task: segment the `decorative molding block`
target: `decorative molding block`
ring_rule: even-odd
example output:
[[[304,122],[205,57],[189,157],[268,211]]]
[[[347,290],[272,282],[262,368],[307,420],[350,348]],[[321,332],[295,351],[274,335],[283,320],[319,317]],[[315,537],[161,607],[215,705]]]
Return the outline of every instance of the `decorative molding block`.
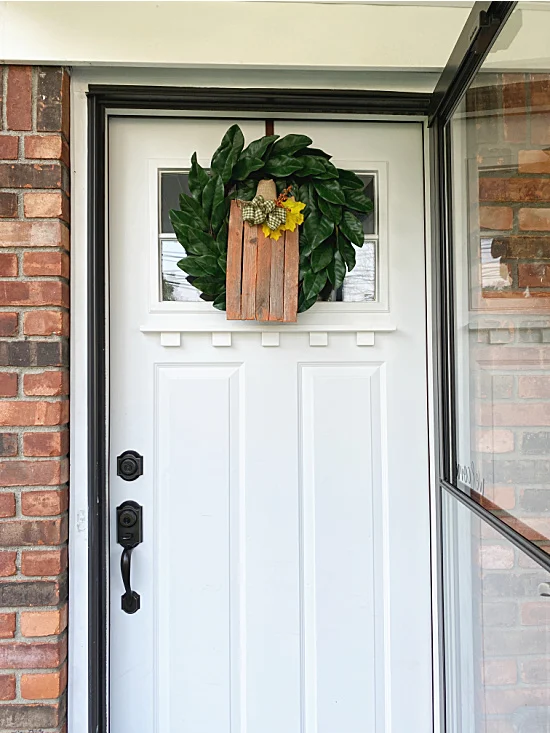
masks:
[[[328,332],[310,332],[310,346],[328,346]]]
[[[217,347],[230,347],[232,344],[232,336],[231,332],[212,332],[212,346]]]
[[[267,347],[278,347],[280,344],[280,333],[277,331],[270,331],[266,332],[262,332],[261,336],[261,340],[262,346]]]
[[[356,341],[358,346],[374,346],[375,342],[375,336],[374,332],[370,331],[358,331],[356,335]]]
[[[160,341],[162,346],[169,347],[179,347],[181,344],[181,332],[161,332],[160,337]]]

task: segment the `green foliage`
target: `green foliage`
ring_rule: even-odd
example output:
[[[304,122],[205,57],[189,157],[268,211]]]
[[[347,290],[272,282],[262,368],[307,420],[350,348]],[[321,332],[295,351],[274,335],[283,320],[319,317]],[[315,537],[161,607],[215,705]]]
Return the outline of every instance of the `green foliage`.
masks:
[[[312,141],[308,136],[296,134],[264,136],[244,147],[244,137],[238,125],[233,125],[225,134],[219,147],[213,155],[209,171],[201,167],[194,153],[188,180],[191,196],[180,194],[180,209],[171,211],[170,216],[176,235],[187,255],[177,264],[188,276],[188,281],[201,291],[201,298],[222,311],[226,306],[226,268],[229,206],[232,199],[251,200],[255,194],[258,181],[265,177],[275,179],[278,192],[292,185],[292,196],[306,204],[304,225],[300,228],[300,257],[299,312],[306,311],[331,288],[340,288],[345,276],[355,265],[355,248],[363,245],[363,227],[357,215],[372,212],[373,202],[365,195],[363,182],[354,172],[336,168],[330,161],[330,155],[311,146]]]

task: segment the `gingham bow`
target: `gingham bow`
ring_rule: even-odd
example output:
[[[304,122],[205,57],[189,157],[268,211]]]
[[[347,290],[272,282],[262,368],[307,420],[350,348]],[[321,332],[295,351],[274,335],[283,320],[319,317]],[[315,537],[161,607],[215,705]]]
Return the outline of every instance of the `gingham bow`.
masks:
[[[251,201],[245,203],[242,208],[242,216],[244,220],[254,225],[259,225],[265,222],[270,230],[274,231],[280,226],[286,223],[287,212],[285,208],[276,206],[275,201],[269,200],[266,201],[262,195],[258,195]]]

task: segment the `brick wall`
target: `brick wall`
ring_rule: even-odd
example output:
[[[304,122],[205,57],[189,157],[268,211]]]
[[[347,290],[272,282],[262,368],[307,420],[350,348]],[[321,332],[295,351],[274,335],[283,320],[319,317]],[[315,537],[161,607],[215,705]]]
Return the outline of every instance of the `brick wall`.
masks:
[[[67,597],[68,416],[69,194],[69,74],[63,69],[50,67],[0,66],[2,84],[0,150],[0,661],[0,730],[62,730],[65,716]]]
[[[468,349],[469,373],[460,373],[461,388],[469,395],[470,414],[460,413],[460,421],[469,421],[471,439],[470,456],[484,484],[480,487],[481,501],[529,539],[550,553],[550,76],[523,74],[482,74],[466,99],[469,212],[469,333],[461,336]],[[478,733],[533,733],[550,729],[550,599],[538,596],[537,584],[548,580],[547,573],[485,524],[473,547],[474,569],[472,584],[473,609],[477,638],[472,641],[479,694],[476,705]]]

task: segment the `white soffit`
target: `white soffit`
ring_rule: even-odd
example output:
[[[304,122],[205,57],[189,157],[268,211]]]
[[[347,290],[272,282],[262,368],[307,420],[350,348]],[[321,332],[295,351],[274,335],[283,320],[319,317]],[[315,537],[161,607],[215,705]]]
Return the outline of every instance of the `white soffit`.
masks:
[[[470,10],[471,3],[376,3],[342,2],[322,3],[300,2],[138,2],[50,2],[46,0],[41,2],[0,2],[0,57],[6,62],[78,65],[205,68],[374,70],[436,72],[444,67]]]

